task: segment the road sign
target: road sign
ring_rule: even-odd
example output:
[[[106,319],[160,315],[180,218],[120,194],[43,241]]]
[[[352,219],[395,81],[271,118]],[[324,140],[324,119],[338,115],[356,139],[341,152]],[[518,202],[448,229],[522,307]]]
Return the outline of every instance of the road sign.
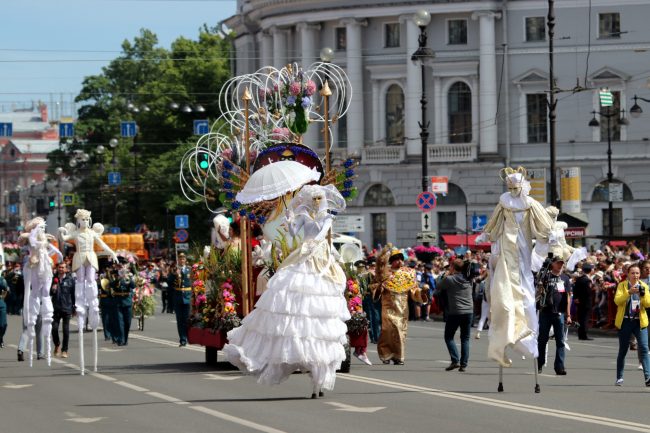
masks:
[[[476,232],[481,231],[482,231],[485,225],[487,224],[488,216],[483,214],[481,215],[474,214],[472,217],[472,230]]]
[[[623,184],[621,183],[617,183],[611,182],[613,183],[609,183],[608,187],[609,201],[614,202],[622,202],[624,197],[623,192]]]
[[[67,123],[60,123],[59,126],[59,134],[60,138],[74,137],[74,123],[70,122],[65,122]]]
[[[63,206],[71,206],[75,205],[76,200],[75,199],[75,194],[71,193],[64,193],[62,196]]]
[[[175,215],[175,228],[178,229],[188,229],[189,227],[189,216],[187,215]]]
[[[599,91],[600,105],[603,107],[609,107],[613,106],[613,96],[611,92],[607,89],[603,89]]]
[[[189,243],[176,243],[175,246],[176,251],[188,251],[189,249]]]
[[[8,206],[8,210],[10,214],[17,214],[18,212],[18,208],[17,204],[11,204]]]
[[[337,233],[358,232],[365,232],[365,223],[363,215],[338,215],[333,223],[333,231]]]
[[[446,194],[448,191],[448,176],[432,176],[431,179],[431,191],[435,193],[442,193]]]
[[[201,135],[208,134],[209,130],[209,123],[207,119],[205,120],[194,120],[193,123],[193,131],[194,135]]]
[[[110,229],[110,233],[113,234],[120,234],[121,232],[121,231],[120,227],[111,227]]]
[[[436,200],[435,195],[431,192],[427,191],[419,194],[416,200],[416,203],[419,209],[424,212],[430,211],[431,209],[435,208],[436,204]]]
[[[421,230],[424,232],[428,232],[432,230],[432,212],[430,211],[428,212],[422,212],[421,217]]]
[[[185,243],[188,239],[189,237],[189,233],[184,229],[179,229],[174,236],[175,242],[180,243]]]
[[[428,232],[421,232],[417,234],[417,240],[423,242],[437,243],[438,239],[437,234],[438,233],[430,231]]]
[[[108,175],[108,184],[112,186],[116,186],[121,184],[121,172],[109,172]]]
[[[7,122],[3,123],[0,123],[0,136],[7,137],[11,137],[13,134],[13,126],[11,122]]]
[[[135,137],[137,134],[137,126],[135,121],[121,121],[120,123],[121,133],[121,137],[126,138],[131,137]]]

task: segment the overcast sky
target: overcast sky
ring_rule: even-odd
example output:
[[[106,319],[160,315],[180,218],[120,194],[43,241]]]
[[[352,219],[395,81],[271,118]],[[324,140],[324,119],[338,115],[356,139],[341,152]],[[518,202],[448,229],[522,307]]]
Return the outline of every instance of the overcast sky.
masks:
[[[123,39],[133,40],[144,27],[157,34],[161,46],[169,48],[172,41],[180,36],[197,39],[198,30],[204,23],[213,26],[235,13],[236,0],[3,0],[0,9],[0,15],[3,19],[0,28],[0,111],[9,111],[14,106],[22,107],[29,104],[29,100],[64,101],[63,107],[69,107],[71,99],[79,93],[83,77],[101,72],[101,67],[119,55]]]

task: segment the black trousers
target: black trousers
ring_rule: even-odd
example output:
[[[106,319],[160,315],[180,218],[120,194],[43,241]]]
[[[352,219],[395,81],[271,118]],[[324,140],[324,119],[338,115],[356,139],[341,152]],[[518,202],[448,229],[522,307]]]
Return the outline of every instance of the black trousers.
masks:
[[[577,317],[579,325],[578,331],[578,335],[580,339],[587,339],[587,331],[592,308],[591,301],[581,301],[577,306]]]
[[[55,347],[61,346],[61,352],[68,352],[69,336],[69,326],[71,315],[71,313],[67,313],[60,310],[54,310],[53,316],[52,329],[52,339]],[[59,337],[59,324],[61,320],[63,323],[63,339],[61,344]]]

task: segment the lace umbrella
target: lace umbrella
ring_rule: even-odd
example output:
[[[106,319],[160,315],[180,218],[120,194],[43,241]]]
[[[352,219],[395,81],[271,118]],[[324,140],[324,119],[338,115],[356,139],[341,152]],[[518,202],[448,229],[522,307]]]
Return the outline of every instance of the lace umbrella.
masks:
[[[316,182],[320,179],[321,175],[317,170],[309,168],[299,162],[288,160],[284,160],[271,163],[255,171],[246,182],[241,191],[237,193],[236,200],[243,204],[250,204],[268,200],[272,200],[285,195],[286,193],[294,191],[306,184],[312,182]]]

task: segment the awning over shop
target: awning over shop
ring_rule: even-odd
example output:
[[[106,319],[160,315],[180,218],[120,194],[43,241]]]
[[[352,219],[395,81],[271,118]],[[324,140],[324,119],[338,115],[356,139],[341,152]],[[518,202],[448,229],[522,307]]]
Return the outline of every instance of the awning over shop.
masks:
[[[482,243],[475,246],[475,240],[480,235],[476,234],[471,234],[467,235],[463,234],[449,234],[445,235],[442,235],[442,239],[445,244],[450,248],[455,248],[461,246],[467,246],[474,250],[477,249],[485,250],[489,250],[491,245],[490,243]]]
[[[613,240],[608,242],[609,246],[616,248],[623,248],[627,246],[628,242],[624,240]]]

